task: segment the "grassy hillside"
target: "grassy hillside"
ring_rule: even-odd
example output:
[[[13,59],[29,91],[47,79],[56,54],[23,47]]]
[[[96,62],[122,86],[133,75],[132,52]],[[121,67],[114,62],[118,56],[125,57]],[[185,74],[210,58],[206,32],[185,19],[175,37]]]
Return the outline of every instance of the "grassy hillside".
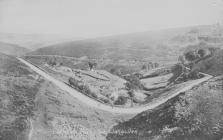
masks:
[[[0,52],[8,55],[14,55],[16,56],[23,55],[29,52],[29,50],[23,47],[21,47],[17,45],[8,43],[0,42]]]
[[[197,44],[202,41],[199,37],[206,35],[210,36],[214,38],[222,38],[220,30],[223,28],[216,25],[210,26],[202,26],[190,27],[174,29],[170,29],[157,31],[153,31],[138,33],[127,34],[105,37],[101,38],[89,39],[58,44],[38,49],[30,54],[47,55],[64,55],[68,56],[77,57],[87,56],[90,58],[97,58],[120,59],[154,59],[160,57],[168,59],[172,57],[176,57],[177,54],[189,45]],[[210,40],[206,40],[207,43],[210,43]],[[223,42],[220,41],[215,43],[223,43]]]
[[[43,79],[14,57],[5,55],[0,53],[0,140],[57,140],[55,139],[62,140],[73,139],[82,140],[105,140],[106,135],[109,131],[110,127],[121,121],[128,119],[132,115],[118,115],[96,109],[86,105],[62,90],[50,82]]]
[[[16,58],[0,53],[0,140],[27,140],[27,136],[29,129],[29,125],[28,118],[32,117],[34,113],[34,99],[39,87],[40,81],[35,80],[33,77],[29,77],[28,75],[35,75],[35,73],[32,73],[26,66],[19,62]]]
[[[19,77],[19,75],[30,74],[30,70],[24,65],[18,61],[15,57],[10,56],[0,53],[0,71],[2,74],[16,76],[18,75]]]
[[[198,69],[203,72],[214,75],[215,77],[200,85],[190,90],[183,93],[179,96],[170,100],[166,104],[162,105],[154,110],[148,111],[138,114],[129,120],[121,122],[111,129],[109,134],[106,136],[107,140],[148,140],[146,139],[155,140],[210,140],[214,139],[217,140],[223,138],[223,121],[222,117],[223,95],[222,93],[223,89],[223,50],[220,49],[212,55],[201,60],[198,63],[194,64],[193,70]]]
[[[196,69],[202,72],[216,76],[218,75],[222,75],[223,73],[223,50],[218,50],[218,51],[214,53],[214,55],[206,59],[201,61],[194,65],[193,69],[195,70]]]
[[[223,82],[223,77],[219,76],[214,78],[203,84],[191,90],[181,94],[180,96],[174,99],[170,100],[167,104],[163,105],[156,109],[151,111],[147,111],[139,114],[127,121],[122,122],[118,124],[110,130],[110,134],[107,135],[107,140],[171,140],[220,140],[223,136],[223,121],[222,116],[223,96],[222,92]]]

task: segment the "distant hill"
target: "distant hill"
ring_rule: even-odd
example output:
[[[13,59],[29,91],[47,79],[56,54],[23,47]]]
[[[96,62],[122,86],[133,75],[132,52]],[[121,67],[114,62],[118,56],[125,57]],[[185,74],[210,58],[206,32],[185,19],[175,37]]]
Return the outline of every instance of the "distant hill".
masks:
[[[26,54],[27,53],[31,51],[23,47],[21,47],[17,45],[8,43],[0,42],[0,52],[4,53],[4,54],[17,56]]]
[[[98,58],[121,59],[149,59],[153,60],[154,57],[162,57],[168,59],[172,56],[177,58],[178,53],[184,48],[185,48],[189,45],[197,44],[201,41],[198,37],[207,35],[208,36],[212,36],[222,37],[221,35],[222,27],[215,25],[206,25],[206,26],[184,27],[186,28],[168,29],[164,30],[143,32],[137,33],[127,34],[91,39],[62,43],[41,48],[31,53],[31,54],[42,55],[62,55],[75,57],[79,57],[86,56],[90,58]]]
[[[13,57],[0,52],[0,56],[1,64],[2,64],[6,61],[3,61],[11,58],[13,58]]]
[[[76,37],[65,35],[67,36],[63,35],[45,34],[28,34],[10,33],[6,33],[0,32],[0,42],[3,42],[15,44],[21,46],[22,46],[31,50],[35,50],[42,47],[54,44],[70,41],[82,39],[83,38],[77,37]]]

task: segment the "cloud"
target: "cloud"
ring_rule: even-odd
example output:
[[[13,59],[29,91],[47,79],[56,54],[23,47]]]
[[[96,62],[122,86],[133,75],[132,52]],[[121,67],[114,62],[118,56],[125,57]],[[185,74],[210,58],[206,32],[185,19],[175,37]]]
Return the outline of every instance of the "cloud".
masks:
[[[4,30],[7,32],[33,32],[74,34],[77,36],[82,36],[86,37],[93,36],[98,36],[132,32],[144,31],[154,29],[166,28],[204,24],[210,24],[217,21],[219,15],[219,11],[222,0],[170,0],[166,1],[160,0],[96,0],[52,0],[0,0],[1,7],[0,8],[0,30]],[[217,1],[215,5],[213,1]]]

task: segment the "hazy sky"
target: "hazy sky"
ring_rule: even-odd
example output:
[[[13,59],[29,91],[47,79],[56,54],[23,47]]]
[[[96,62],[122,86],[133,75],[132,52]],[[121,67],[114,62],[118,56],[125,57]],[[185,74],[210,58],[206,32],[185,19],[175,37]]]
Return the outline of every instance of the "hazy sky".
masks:
[[[223,0],[0,0],[0,32],[35,33],[73,34],[78,37],[91,37],[100,36],[123,33],[143,31],[158,29],[163,28],[168,28],[184,26],[204,24],[223,23]]]

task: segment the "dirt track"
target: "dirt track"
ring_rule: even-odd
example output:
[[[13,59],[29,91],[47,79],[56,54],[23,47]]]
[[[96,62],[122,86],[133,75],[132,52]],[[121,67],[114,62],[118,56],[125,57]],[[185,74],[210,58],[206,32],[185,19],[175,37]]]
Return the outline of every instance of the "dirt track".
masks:
[[[152,102],[148,104],[143,106],[130,108],[114,107],[99,102],[91,98],[90,98],[83,94],[70,87],[64,83],[47,74],[47,73],[35,66],[21,58],[16,58],[19,60],[23,63],[30,67],[33,70],[42,76],[46,79],[50,81],[63,90],[67,92],[72,96],[76,98],[85,104],[86,104],[92,107],[106,111],[114,113],[125,114],[136,114],[144,111],[153,109],[162,104],[166,102],[172,98],[178,95],[183,92],[188,90],[201,83],[206,81],[211,78],[213,77],[204,73],[205,77],[204,78],[196,80],[191,84],[170,95],[165,98],[163,98],[158,101],[152,101]]]
[[[31,140],[32,138],[33,130],[33,126],[31,118],[29,120],[30,125],[30,129],[28,137],[28,140]]]

